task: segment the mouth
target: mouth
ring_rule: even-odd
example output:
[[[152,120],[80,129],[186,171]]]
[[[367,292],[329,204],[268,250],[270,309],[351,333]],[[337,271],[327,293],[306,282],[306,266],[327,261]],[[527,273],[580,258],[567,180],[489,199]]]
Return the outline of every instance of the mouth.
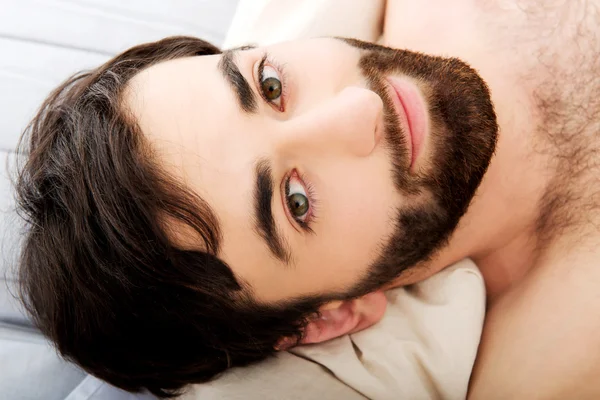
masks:
[[[404,79],[389,76],[384,79],[389,85],[389,93],[393,103],[396,114],[400,122],[406,140],[408,153],[411,155],[410,166],[410,170],[414,170],[415,166],[422,149],[423,142],[427,131],[427,121],[425,103],[416,86],[410,82]]]

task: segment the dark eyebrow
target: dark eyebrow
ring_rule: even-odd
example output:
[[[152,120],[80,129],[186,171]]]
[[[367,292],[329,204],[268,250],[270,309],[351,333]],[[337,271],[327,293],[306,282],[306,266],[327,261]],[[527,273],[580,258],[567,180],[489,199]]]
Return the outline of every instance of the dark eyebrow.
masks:
[[[263,239],[273,255],[284,263],[289,265],[292,259],[289,247],[279,233],[272,212],[273,182],[271,167],[268,161],[261,159],[256,162],[255,167],[254,219],[254,229]]]
[[[218,68],[221,72],[223,76],[235,93],[240,108],[246,113],[256,113],[258,109],[257,99],[247,80],[245,79],[235,61],[235,57],[238,51],[253,48],[250,46],[246,46],[236,49],[226,50],[223,54],[218,64]]]

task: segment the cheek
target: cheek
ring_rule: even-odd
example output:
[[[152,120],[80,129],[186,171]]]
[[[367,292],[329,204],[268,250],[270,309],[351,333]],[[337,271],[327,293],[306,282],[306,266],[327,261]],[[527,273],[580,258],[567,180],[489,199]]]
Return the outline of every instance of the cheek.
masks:
[[[393,233],[394,211],[398,201],[397,195],[390,190],[391,184],[382,177],[382,173],[374,175],[372,171],[363,171],[363,175],[357,172],[335,180],[335,185],[328,185],[326,208],[322,209],[323,215],[316,240],[320,249],[312,254],[319,254],[319,270],[331,277],[337,289],[344,289],[356,283],[376,258],[386,239]],[[379,175],[379,179],[372,177]]]
[[[361,252],[369,251],[380,243],[390,232],[391,217],[393,216],[393,203],[385,191],[377,190],[377,187],[362,187],[355,190],[348,189],[335,197],[337,206],[332,213],[332,223],[338,234],[348,245],[348,251],[353,252],[353,248],[360,248]]]

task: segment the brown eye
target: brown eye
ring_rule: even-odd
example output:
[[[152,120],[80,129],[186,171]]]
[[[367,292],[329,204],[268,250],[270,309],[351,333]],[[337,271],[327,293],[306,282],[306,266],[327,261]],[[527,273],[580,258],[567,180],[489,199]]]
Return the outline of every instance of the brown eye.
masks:
[[[277,70],[269,65],[265,65],[261,72],[260,79],[260,89],[266,101],[272,104],[281,109],[282,105],[283,84]]]
[[[265,78],[261,83],[261,87],[266,98],[271,101],[277,100],[281,96],[282,87],[281,83],[278,79],[273,77]]]
[[[285,199],[286,203],[285,207],[289,216],[295,220],[298,225],[309,232],[312,232],[309,226],[313,218],[313,207],[310,192],[305,188],[304,184],[296,170],[293,170],[290,176],[286,179],[285,186]]]
[[[289,209],[293,216],[300,219],[304,217],[308,211],[309,207],[309,203],[307,197],[300,193],[294,193],[289,195],[287,201],[288,201]]]

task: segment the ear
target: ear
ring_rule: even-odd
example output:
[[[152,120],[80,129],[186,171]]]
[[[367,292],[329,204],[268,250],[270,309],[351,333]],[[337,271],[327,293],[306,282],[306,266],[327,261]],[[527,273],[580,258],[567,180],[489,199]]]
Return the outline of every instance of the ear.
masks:
[[[380,321],[385,312],[387,304],[387,300],[383,291],[378,291],[359,298],[345,301],[338,301],[326,304],[320,308],[320,317],[310,321],[305,328],[303,337],[300,344],[320,343],[338,337],[365,329]],[[276,350],[286,350],[298,344],[294,339],[284,337],[279,340],[275,347]]]
[[[323,342],[337,337],[356,332],[365,329],[378,322],[383,316],[386,309],[387,302],[384,292],[378,291],[367,295],[363,297],[347,301],[330,303],[324,306],[320,310],[321,314],[320,318],[313,320],[306,326],[301,344],[305,344]]]

